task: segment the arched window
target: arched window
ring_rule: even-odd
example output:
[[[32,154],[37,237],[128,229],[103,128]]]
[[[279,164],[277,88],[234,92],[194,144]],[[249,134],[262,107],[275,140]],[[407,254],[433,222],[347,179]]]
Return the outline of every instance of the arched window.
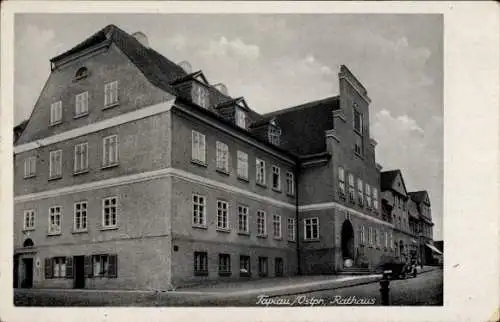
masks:
[[[23,246],[24,247],[33,247],[34,245],[34,243],[32,239],[30,238],[28,238],[24,241]]]
[[[84,78],[88,76],[88,69],[86,67],[82,67],[78,69],[75,75],[75,80],[78,80]]]

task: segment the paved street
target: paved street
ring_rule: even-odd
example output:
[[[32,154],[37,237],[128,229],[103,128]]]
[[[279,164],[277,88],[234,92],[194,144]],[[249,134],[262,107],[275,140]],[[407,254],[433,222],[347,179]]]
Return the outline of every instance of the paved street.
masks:
[[[24,290],[15,290],[14,295],[14,305],[41,306],[263,306],[290,305],[299,306],[338,305],[347,304],[346,301],[357,301],[357,304],[380,305],[379,282],[372,283],[374,279],[360,278],[356,281],[349,277],[335,277],[328,285],[326,277],[317,277],[301,277],[293,279],[282,279],[274,281],[269,281],[275,288],[279,287],[276,283],[280,284],[283,290],[280,294],[294,294],[296,295],[264,297],[272,293],[273,287],[262,288],[266,281],[261,280],[246,285],[229,285],[218,287],[198,289],[188,289],[175,292],[162,292],[158,293],[147,291],[51,290],[38,289]],[[391,281],[391,305],[441,305],[443,301],[442,283],[443,273],[441,268],[433,271],[422,273],[414,279]],[[298,286],[305,282],[315,285],[316,289],[331,288],[326,290],[310,292],[304,292],[305,287],[289,288],[294,284]],[[337,288],[342,284],[348,285],[351,281],[361,285]],[[322,283],[319,288],[317,283]],[[324,282],[319,281],[323,278]]]

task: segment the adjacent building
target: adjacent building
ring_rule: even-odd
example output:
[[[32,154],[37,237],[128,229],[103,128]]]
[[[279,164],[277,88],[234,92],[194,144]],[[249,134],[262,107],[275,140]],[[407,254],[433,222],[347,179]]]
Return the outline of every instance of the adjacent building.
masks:
[[[382,261],[399,255],[412,236],[410,229],[398,226],[385,210],[389,207],[382,194],[384,181],[375,158],[376,142],[370,137],[369,114],[370,99],[362,83],[343,65],[339,74],[339,95],[266,114],[260,114],[247,105],[243,97],[231,97],[223,84],[210,84],[202,71],[193,71],[188,62],[174,63],[151,48],[145,35],[139,32],[131,35],[113,25],[109,25],[71,49],[51,59],[51,72],[28,121],[16,135],[14,150],[14,287],[140,289],[170,289],[176,286],[221,279],[241,279],[302,274],[337,273],[354,267],[375,270]],[[428,195],[423,199],[416,197],[415,204],[422,219],[431,221]],[[410,199],[404,188],[393,188],[406,201]],[[432,231],[422,239],[432,238]]]

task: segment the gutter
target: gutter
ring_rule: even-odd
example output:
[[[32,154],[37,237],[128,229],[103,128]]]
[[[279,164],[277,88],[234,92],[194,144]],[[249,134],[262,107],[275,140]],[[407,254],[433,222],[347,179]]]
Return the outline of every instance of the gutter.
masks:
[[[302,275],[301,259],[300,255],[299,234],[299,186],[298,184],[299,180],[300,166],[296,165],[296,176],[294,184],[295,186],[295,193],[296,195],[295,202],[296,216],[295,214],[296,220],[296,228],[295,226],[296,232],[295,231],[296,236],[296,245],[297,267],[297,275]]]

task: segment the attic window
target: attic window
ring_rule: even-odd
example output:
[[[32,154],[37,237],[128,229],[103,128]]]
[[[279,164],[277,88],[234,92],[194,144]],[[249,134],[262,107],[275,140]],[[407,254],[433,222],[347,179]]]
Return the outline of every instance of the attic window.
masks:
[[[85,67],[80,67],[75,74],[75,80],[79,80],[84,78],[88,76],[88,69]]]
[[[204,108],[208,108],[209,106],[209,94],[208,89],[201,85],[195,82],[193,82],[193,87],[192,92],[193,102],[198,105]]]
[[[246,115],[244,111],[240,108],[237,107],[235,110],[235,119],[236,125],[240,127],[245,129],[246,127]]]
[[[270,124],[268,131],[268,140],[270,143],[276,145],[277,147],[280,143],[281,129],[275,125]]]

